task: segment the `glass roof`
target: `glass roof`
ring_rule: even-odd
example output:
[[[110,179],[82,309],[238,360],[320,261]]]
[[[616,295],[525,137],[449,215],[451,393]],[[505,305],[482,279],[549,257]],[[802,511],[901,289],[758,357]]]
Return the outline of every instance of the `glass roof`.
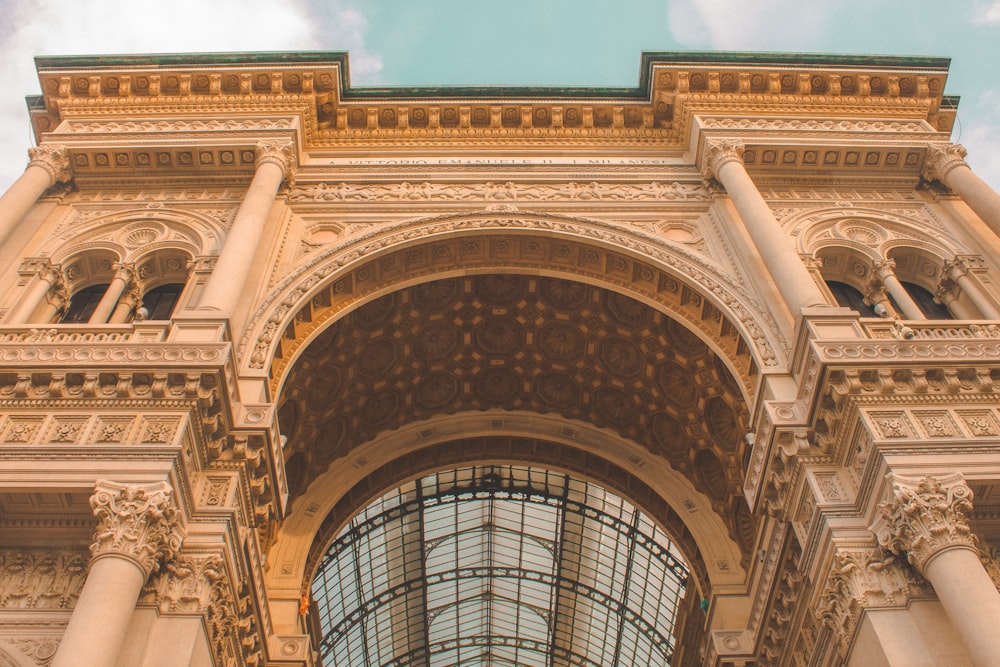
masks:
[[[669,665],[674,645],[676,616],[689,574],[679,552],[652,520],[623,499],[599,487],[553,471],[515,466],[482,466],[436,473],[408,483],[375,501],[352,520],[327,550],[312,586],[320,615],[322,661],[326,667],[582,666]]]

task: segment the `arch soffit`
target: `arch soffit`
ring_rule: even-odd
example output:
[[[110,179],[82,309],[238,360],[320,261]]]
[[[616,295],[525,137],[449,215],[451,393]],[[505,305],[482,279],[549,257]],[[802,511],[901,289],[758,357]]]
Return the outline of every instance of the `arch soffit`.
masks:
[[[713,508],[710,500],[696,490],[689,480],[662,460],[609,430],[555,416],[525,413],[493,412],[443,416],[407,425],[366,444],[351,455],[346,465],[330,466],[293,505],[278,531],[269,561],[281,565],[270,570],[269,590],[299,590],[309,585],[323,553],[349,519],[382,494],[411,479],[450,467],[489,462],[540,465],[589,479],[626,498],[654,518],[681,549],[702,592],[712,587],[741,587],[745,584],[744,555]]]
[[[407,222],[348,241],[309,258],[273,289],[254,312],[239,344],[240,366],[252,376],[270,367],[272,395],[276,395],[297,354],[335,317],[400,287],[453,275],[496,271],[559,276],[615,290],[654,306],[684,323],[718,351],[736,369],[750,396],[753,392],[751,378],[760,368],[780,366],[788,354],[788,344],[764,307],[719,268],[648,235],[601,221],[534,213],[489,211],[470,215],[448,215]]]
[[[218,222],[207,216],[193,212],[159,208],[122,211],[101,216],[80,225],[76,225],[51,238],[43,245],[42,252],[56,258],[73,256],[85,252],[96,244],[115,249],[120,261],[135,261],[155,250],[166,248],[182,250],[191,256],[208,254],[214,251],[220,239],[224,238],[225,232]]]

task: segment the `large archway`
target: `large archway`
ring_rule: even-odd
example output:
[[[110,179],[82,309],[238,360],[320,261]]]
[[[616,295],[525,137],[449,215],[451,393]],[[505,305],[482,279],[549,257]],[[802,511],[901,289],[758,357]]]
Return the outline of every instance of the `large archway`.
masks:
[[[756,532],[741,491],[747,453],[745,438],[749,417],[743,387],[730,370],[732,362],[674,318],[617,290],[563,278],[510,272],[437,276],[394,290],[342,316],[314,335],[289,367],[278,401],[279,425],[288,439],[285,449],[291,508],[273,552],[272,589],[306,591],[322,554],[351,517],[376,497],[423,473],[470,463],[514,463],[542,465],[591,479],[642,507],[674,540],[690,564],[695,585],[706,596],[716,580],[728,585],[743,583]]]

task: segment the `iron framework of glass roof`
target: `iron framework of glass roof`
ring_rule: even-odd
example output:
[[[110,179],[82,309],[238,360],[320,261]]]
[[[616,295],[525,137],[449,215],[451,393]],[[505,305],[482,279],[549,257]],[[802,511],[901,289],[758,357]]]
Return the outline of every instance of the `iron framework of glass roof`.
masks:
[[[554,471],[516,466],[477,466],[437,473],[409,482],[372,503],[346,526],[326,552],[313,583],[312,594],[318,606],[323,664],[327,667],[438,667],[523,666],[528,667],[669,665],[674,648],[676,616],[689,577],[680,553],[651,519],[627,501],[595,485]]]

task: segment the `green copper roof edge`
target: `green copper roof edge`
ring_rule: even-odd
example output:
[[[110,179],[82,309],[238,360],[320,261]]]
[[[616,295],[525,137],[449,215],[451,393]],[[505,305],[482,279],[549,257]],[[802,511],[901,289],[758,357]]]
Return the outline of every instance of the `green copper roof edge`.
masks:
[[[721,65],[774,65],[816,68],[851,67],[873,67],[883,69],[922,69],[947,72],[951,58],[936,57],[708,51],[664,51],[642,52],[638,87],[534,86],[512,85],[403,86],[397,87],[352,87],[349,75],[349,53],[341,51],[315,52],[265,52],[142,54],[87,56],[39,56],[34,59],[39,73],[50,70],[87,69],[169,67],[207,65],[265,65],[326,64],[339,66],[342,99],[431,98],[587,98],[648,99],[653,64]]]

